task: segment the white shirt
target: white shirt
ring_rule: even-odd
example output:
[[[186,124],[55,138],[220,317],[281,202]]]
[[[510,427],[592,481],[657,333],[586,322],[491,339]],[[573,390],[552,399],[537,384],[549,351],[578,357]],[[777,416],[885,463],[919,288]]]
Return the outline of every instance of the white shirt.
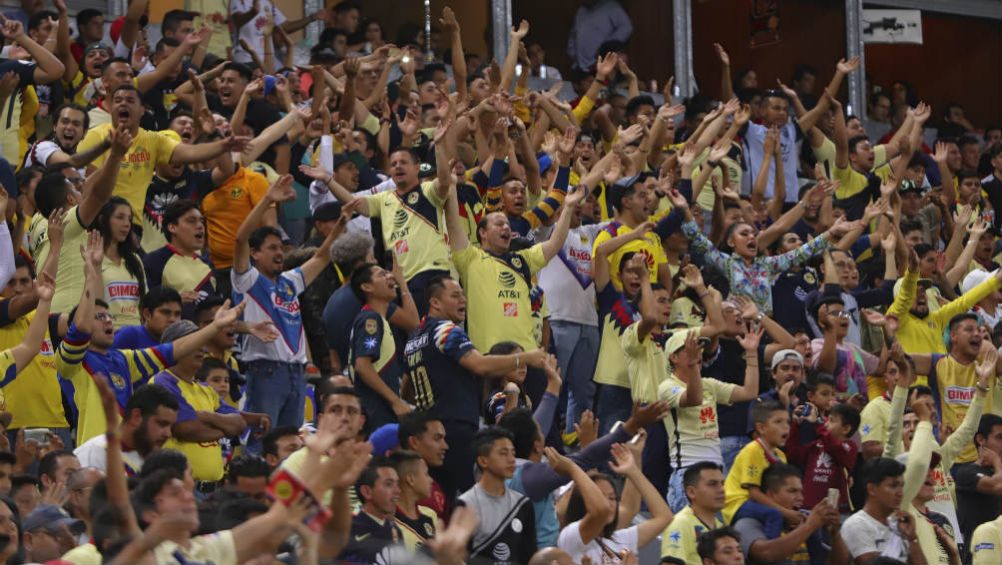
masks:
[[[800,142],[798,135],[798,126],[792,121],[788,121],[780,130],[780,141],[784,172],[785,202],[794,203],[798,201],[798,194],[799,182],[797,178],[797,173],[799,166]],[[742,194],[750,194],[753,182],[761,168],[764,150],[764,142],[768,127],[759,124],[749,123],[743,145],[747,165],[742,178]],[[775,169],[775,163],[770,159],[765,196],[770,199],[774,193]]]
[[[256,51],[259,58],[264,59],[263,45],[264,35],[261,30],[266,25],[271,23],[275,26],[279,26],[287,20],[284,14],[268,0],[259,0],[259,10],[257,15],[238,30],[238,41],[234,43],[233,54],[233,61],[241,63],[252,63],[252,56],[239,45],[239,40],[244,40]],[[230,0],[230,14],[247,12],[251,10],[254,4],[254,0]]]
[[[567,552],[575,562],[579,562],[585,556],[589,557],[592,563],[596,565],[602,564],[617,565],[621,562],[619,556],[624,549],[636,554],[638,550],[638,526],[633,526],[615,531],[611,538],[598,538],[591,540],[588,544],[584,544],[579,531],[580,521],[567,525],[559,534],[557,546]],[[612,557],[606,550],[612,552]]]
[[[301,269],[297,268],[281,273],[276,280],[272,281],[259,273],[255,267],[250,267],[245,273],[238,273],[236,269],[231,270],[231,277],[234,293],[238,294],[235,300],[235,305],[247,299],[247,306],[243,314],[244,321],[249,325],[264,321],[270,321],[279,332],[279,338],[269,344],[252,337],[246,341],[243,352],[244,361],[259,360],[268,360],[287,363],[298,363],[303,364],[307,363],[305,337],[300,304],[298,296],[306,289],[305,279]]]
[[[538,283],[545,293],[551,320],[570,322],[597,327],[598,320],[595,289],[592,277],[592,247],[596,236],[609,222],[597,224],[583,225],[570,230],[563,246],[556,256],[539,273]],[[545,241],[552,231],[551,227],[544,230],[537,230],[537,241]]]
[[[101,434],[91,438],[76,448],[73,452],[79,461],[82,467],[93,467],[99,469],[103,472],[107,472],[107,440],[105,434]],[[138,474],[142,467],[144,459],[137,451],[123,451],[122,455],[125,465],[135,473],[133,474]]]
[[[908,543],[898,534],[896,518],[892,516],[887,520],[890,525],[879,522],[862,509],[845,520],[841,529],[841,534],[850,554],[854,558],[873,552],[905,562],[908,560]]]

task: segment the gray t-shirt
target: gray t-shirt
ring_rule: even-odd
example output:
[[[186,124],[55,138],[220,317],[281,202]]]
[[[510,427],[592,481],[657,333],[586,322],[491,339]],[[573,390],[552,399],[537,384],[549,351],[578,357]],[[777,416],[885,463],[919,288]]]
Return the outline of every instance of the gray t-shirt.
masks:
[[[473,508],[479,519],[479,526],[473,538],[470,558],[479,562],[490,562],[498,565],[502,564],[527,563],[536,550],[534,510],[530,500],[525,496],[508,487],[501,496],[494,496],[486,492],[478,483],[459,497],[458,503]]]
[[[897,521],[893,516],[889,518],[887,524],[882,523],[861,509],[844,521],[841,531],[841,535],[853,559],[869,553],[876,553],[905,562],[908,560],[908,543],[898,534]]]

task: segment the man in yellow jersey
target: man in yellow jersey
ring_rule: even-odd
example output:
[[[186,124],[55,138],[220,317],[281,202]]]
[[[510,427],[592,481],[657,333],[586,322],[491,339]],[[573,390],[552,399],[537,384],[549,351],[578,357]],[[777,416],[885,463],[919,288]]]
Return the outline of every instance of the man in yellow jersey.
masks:
[[[229,327],[243,311],[245,305],[220,309],[209,326],[169,344],[139,350],[119,350],[113,348],[113,320],[102,300],[97,299],[103,287],[100,266],[103,259],[103,243],[99,235],[92,231],[85,250],[81,252],[85,282],[85,287],[79,299],[80,303],[71,313],[71,322],[65,338],[56,351],[56,366],[74,406],[77,416],[77,443],[82,444],[92,437],[105,432],[105,420],[94,379],[104,379],[111,385],[120,408],[124,408],[136,382],[144,381],[165,368],[175,364],[175,359],[181,359],[200,350],[213,336]]]
[[[87,240],[87,230],[95,221],[103,205],[111,195],[118,173],[118,162],[125,154],[132,140],[131,134],[123,127],[109,132],[111,159],[87,178],[82,187],[83,196],[64,174],[48,174],[42,177],[35,190],[35,199],[38,209],[36,216],[49,219],[55,211],[62,211],[59,221],[63,224],[64,239],[65,243],[57,255],[58,261],[56,280],[57,291],[53,301],[53,309],[58,312],[69,312],[76,303],[84,287],[82,278],[83,264],[79,249]],[[36,264],[43,264],[49,253],[47,243],[42,251],[35,256]]]
[[[88,169],[89,173],[109,160],[120,162],[120,168],[113,194],[127,199],[133,209],[133,223],[140,223],[147,190],[158,165],[192,163],[214,159],[227,151],[240,152],[247,146],[248,138],[231,136],[204,144],[181,144],[161,133],[148,131],[138,126],[144,111],[139,90],[130,84],[121,85],[111,94],[112,122],[90,130],[77,148],[81,152],[88,151],[92,146],[102,142],[113,127],[124,126],[132,135],[132,142],[124,156],[117,159],[110,159],[108,152],[97,158]]]
[[[701,562],[697,553],[697,542],[703,533],[726,526],[719,516],[725,502],[724,479],[721,466],[713,462],[701,461],[685,470],[683,480],[688,505],[676,514],[662,535],[661,550],[662,558],[671,557],[687,564]]]
[[[954,431],[960,427],[973,403],[979,401],[983,402],[984,412],[1002,415],[1002,408],[998,393],[989,396],[977,395],[981,387],[977,372],[978,359],[990,354],[991,343],[984,342],[976,314],[967,312],[953,316],[948,325],[950,349],[948,354],[911,354],[917,373],[928,375],[928,382],[943,425]],[[973,444],[968,443],[954,461],[958,464],[969,463],[977,459],[978,454]],[[994,372],[998,372],[998,361]]]
[[[28,93],[33,91],[33,85],[41,85],[50,83],[56,80],[63,74],[64,66],[56,56],[27,35],[21,22],[0,17],[0,29],[7,44],[20,46],[28,52],[34,62],[24,62],[12,59],[3,59],[0,63],[0,76],[12,71],[19,79],[14,91],[8,96],[0,111],[0,153],[10,163],[20,163],[21,150],[19,132],[21,124],[22,107],[28,107],[24,103],[28,98]],[[37,110],[37,97],[34,104]]]
[[[503,341],[514,341],[526,351],[532,351],[539,346],[535,338],[530,293],[535,284],[533,278],[563,247],[574,212],[590,189],[585,185],[579,185],[567,194],[563,205],[567,213],[561,214],[549,239],[522,251],[512,253],[509,249],[513,233],[506,216],[500,212],[488,214],[479,222],[477,232],[480,248],[471,244],[462,225],[458,210],[458,201],[455,191],[451,189],[446,214],[452,258],[468,297],[468,333],[475,347],[484,352]],[[530,368],[526,381],[526,391],[535,406],[542,397],[546,381],[540,369]]]
[[[650,206],[648,195],[653,188],[654,177],[642,172],[641,174],[618,182],[610,188],[611,202],[615,212],[614,219],[595,238],[593,252],[596,248],[614,237],[637,229],[647,221],[653,211]],[[619,277],[620,264],[624,255],[628,253],[641,253],[645,258],[651,282],[659,282],[665,289],[671,289],[671,273],[659,236],[651,232],[646,232],[643,237],[627,243],[608,256],[611,263],[612,281],[617,290],[622,290],[622,283]]]
[[[397,148],[389,155],[389,173],[396,186],[395,190],[365,196],[351,193],[323,169],[303,165],[299,168],[303,173],[326,184],[339,201],[346,204],[356,200],[362,200],[357,212],[366,217],[379,218],[385,247],[393,250],[403,269],[404,276],[421,316],[427,314],[427,301],[424,296],[424,288],[433,277],[449,274],[450,263],[443,207],[449,192],[451,173],[445,153],[445,143],[437,143],[436,156],[438,178],[429,182],[420,182],[419,175],[421,159],[413,149]]]
[[[912,251],[906,273],[895,285],[894,292],[895,299],[887,311],[887,315],[897,317],[899,325],[895,336],[907,354],[943,354],[947,352],[943,337],[949,322],[957,315],[967,312],[983,299],[1002,287],[1002,269],[958,298],[942,306],[934,312],[930,312],[927,293],[917,291],[920,285],[917,255]],[[919,375],[918,384],[926,384],[925,371],[918,370]]]

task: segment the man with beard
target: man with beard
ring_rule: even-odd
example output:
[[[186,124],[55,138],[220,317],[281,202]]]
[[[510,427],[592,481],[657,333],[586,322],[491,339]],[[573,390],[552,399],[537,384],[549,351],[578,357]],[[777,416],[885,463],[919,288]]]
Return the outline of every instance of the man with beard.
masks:
[[[98,144],[86,153],[77,153],[76,148],[89,127],[89,120],[86,111],[80,106],[71,103],[62,105],[56,112],[56,121],[51,135],[44,139],[36,142],[29,147],[25,158],[24,167],[38,166],[45,167],[62,163],[67,163],[80,170],[109,148],[109,144],[105,142]]]
[[[151,384],[137,390],[125,405],[125,417],[119,425],[119,433],[121,440],[126,472],[131,476],[137,475],[146,457],[151,453],[162,448],[164,444],[171,436],[171,427],[176,420],[179,406],[177,401],[163,386]],[[107,436],[102,434],[94,437],[76,448],[74,452],[83,467],[93,467],[106,472]]]
[[[132,134],[132,142],[123,159],[112,195],[128,199],[133,211],[133,222],[139,222],[147,191],[157,166],[163,165],[202,162],[216,158],[225,152],[242,151],[246,146],[248,139],[234,136],[198,145],[181,144],[161,133],[140,129],[140,120],[143,114],[143,106],[140,99],[140,91],[132,84],[122,84],[112,92],[111,104],[114,121],[91,129],[80,143],[78,150],[84,152],[105,141],[114,126],[124,126]],[[89,166],[89,175],[109,157],[106,151]]]

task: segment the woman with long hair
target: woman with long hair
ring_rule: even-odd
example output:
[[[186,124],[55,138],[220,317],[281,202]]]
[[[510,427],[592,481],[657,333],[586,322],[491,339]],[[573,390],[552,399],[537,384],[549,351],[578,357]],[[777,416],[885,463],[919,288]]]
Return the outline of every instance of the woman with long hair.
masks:
[[[105,291],[104,300],[108,303],[110,312],[114,317],[114,327],[116,331],[123,326],[141,324],[139,301],[145,292],[145,274],[135,241],[131,233],[133,221],[131,205],[122,197],[112,196],[97,216],[96,226],[102,237],[105,245],[102,272]]]
[[[654,540],[671,522],[673,515],[665,499],[644,475],[629,448],[621,444],[614,444],[611,449],[613,461],[609,462],[612,471],[625,477],[626,485],[623,490],[618,489],[615,480],[607,474],[594,473],[589,476],[605,497],[606,506],[599,507],[585,498],[577,484],[571,492],[563,518],[557,544],[559,548],[567,551],[575,562],[579,562],[583,556],[588,556],[592,563],[622,563],[625,551],[637,556],[639,549]],[[650,511],[652,517],[636,525],[629,525],[634,516],[620,516],[620,502],[626,489],[633,489],[632,497],[638,494]]]

